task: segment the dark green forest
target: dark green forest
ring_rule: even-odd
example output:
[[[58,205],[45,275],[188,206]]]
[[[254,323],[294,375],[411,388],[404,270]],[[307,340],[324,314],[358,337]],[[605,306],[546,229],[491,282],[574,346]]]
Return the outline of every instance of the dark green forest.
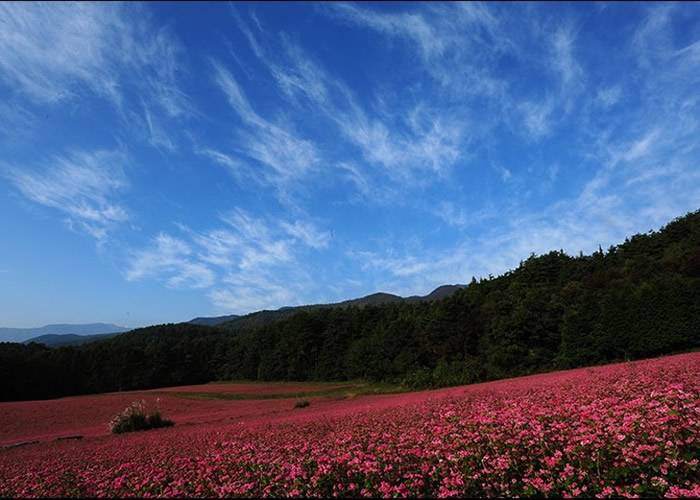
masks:
[[[515,269],[500,276],[472,282],[449,297],[439,300],[323,308],[299,311],[281,319],[225,323],[217,327],[181,323],[144,328],[87,345],[53,348],[37,344],[0,343],[0,400],[38,399],[99,392],[139,389],[231,379],[270,380],[340,380],[359,379],[400,383],[415,389],[469,383],[559,369],[650,357],[700,347],[700,210],[673,221],[658,231],[635,235],[619,245],[587,255],[571,256],[559,251],[527,258]]]

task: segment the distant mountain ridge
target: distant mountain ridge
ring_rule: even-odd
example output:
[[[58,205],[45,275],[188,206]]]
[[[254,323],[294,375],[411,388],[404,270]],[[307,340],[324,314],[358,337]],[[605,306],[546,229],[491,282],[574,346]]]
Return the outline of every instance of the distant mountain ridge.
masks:
[[[73,345],[80,345],[114,337],[126,332],[116,332],[112,333],[89,335],[63,334],[51,334],[34,337],[24,342],[25,344],[33,342],[46,345],[48,347],[57,347]]]
[[[104,323],[92,323],[90,324],[51,324],[36,328],[0,328],[0,342],[23,342],[38,337],[50,335],[71,335],[82,336],[106,334],[121,333],[131,330],[127,328],[117,325]]]
[[[430,301],[437,300],[448,297],[467,286],[462,284],[441,285],[425,296],[417,296],[403,297],[389,293],[379,292],[355,299],[351,299],[335,303],[303,305],[299,306],[288,306],[273,310],[263,310],[236,317],[231,320],[227,320],[213,324],[229,330],[236,330],[265,325],[291,316],[300,311],[307,311],[326,308],[355,306],[362,307],[370,305],[374,306],[392,303]]]

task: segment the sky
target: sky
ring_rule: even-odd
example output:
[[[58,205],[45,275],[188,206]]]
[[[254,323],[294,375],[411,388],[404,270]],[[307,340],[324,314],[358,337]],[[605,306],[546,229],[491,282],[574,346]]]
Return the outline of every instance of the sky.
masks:
[[[203,315],[238,314],[290,305],[339,301],[381,291],[403,295],[426,294],[439,285],[501,274],[531,255],[560,249],[576,255],[623,242],[626,236],[655,229],[700,205],[700,4],[688,3],[486,3],[213,3],[2,3],[0,14],[0,326],[31,327],[49,323],[109,322],[129,327],[186,320]]]

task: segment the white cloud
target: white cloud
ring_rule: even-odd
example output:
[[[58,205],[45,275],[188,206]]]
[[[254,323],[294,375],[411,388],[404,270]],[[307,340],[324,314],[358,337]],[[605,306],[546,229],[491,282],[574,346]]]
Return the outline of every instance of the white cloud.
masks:
[[[156,117],[153,117],[148,107],[144,103],[144,117],[148,128],[150,139],[149,141],[151,145],[159,149],[163,149],[169,152],[174,152],[177,148],[173,140],[164,129]]]
[[[584,90],[585,72],[576,55],[576,34],[573,28],[564,22],[542,25],[529,9],[513,6],[506,12],[498,6],[471,2],[466,4],[445,4],[409,8],[408,12],[390,13],[348,4],[333,4],[324,9],[333,16],[373,30],[389,38],[406,41],[418,49],[416,55],[421,67],[441,85],[438,89],[430,89],[437,98],[450,100],[458,96],[463,104],[473,104],[489,109],[488,116],[480,115],[476,118],[484,135],[500,120],[510,122],[515,111],[521,117],[523,126],[520,130],[531,140],[538,141],[548,136],[561,121],[564,114],[571,112],[576,102],[576,97]],[[503,72],[501,58],[505,55],[532,70],[542,65],[537,93],[522,93],[517,84],[518,73]],[[518,20],[517,26],[511,22],[515,16]],[[516,63],[512,71],[519,71]]]
[[[523,123],[528,136],[530,140],[537,141],[549,135],[553,126],[554,100],[548,99],[543,102],[538,103],[534,102],[524,102],[519,105],[519,110],[522,115]]]
[[[514,114],[520,117],[520,126],[513,124],[517,131],[535,143],[549,136],[576,104],[576,99],[585,88],[585,72],[576,55],[576,32],[565,21],[542,26],[529,9],[512,5],[507,12],[492,4],[468,3],[409,7],[405,12],[393,13],[347,4],[332,4],[323,9],[332,16],[375,31],[388,38],[406,42],[417,50],[415,66],[421,68],[440,85],[429,89],[434,102],[449,102],[450,106],[435,106],[443,116],[452,117],[451,132],[443,128],[440,138],[422,163],[435,166],[440,164],[443,174],[478,136],[490,141],[489,132],[503,123],[512,123]],[[406,157],[416,158],[428,150],[416,147],[409,151],[406,145],[415,144],[425,136],[425,132],[404,138],[396,133],[396,123],[389,127],[395,137],[385,134],[380,126],[356,116],[354,120],[342,119],[352,134],[348,136],[364,149],[367,160],[389,165],[406,162]],[[537,92],[523,92],[518,86],[520,66],[541,71]],[[503,55],[516,62],[511,71],[504,72],[502,64]],[[471,142],[465,144],[464,136],[470,136]],[[472,118],[474,108],[482,110]],[[518,20],[517,26],[511,22],[515,16]]]
[[[282,222],[281,225],[285,231],[296,239],[302,242],[308,246],[317,249],[324,248],[328,246],[330,239],[330,234],[325,231],[320,231],[310,223],[301,221],[296,221],[292,224],[287,222]]]
[[[507,168],[502,166],[498,166],[497,169],[499,171],[501,178],[503,182],[507,182],[512,178],[512,174],[511,170]]]
[[[459,227],[467,225],[469,221],[468,215],[464,208],[458,207],[453,202],[442,201],[434,213],[449,225]]]
[[[638,64],[645,69],[651,69],[652,65],[660,54],[665,53],[669,50],[670,40],[668,28],[675,6],[670,3],[665,4],[657,4],[653,5],[647,10],[648,14],[644,20],[637,29],[632,38],[632,45],[637,57]]]
[[[413,182],[421,178],[425,171],[440,175],[446,175],[449,170],[462,155],[462,125],[453,122],[446,124],[444,119],[437,117],[426,117],[427,122],[420,125],[410,134],[400,134],[378,119],[370,119],[361,111],[353,115],[339,114],[337,122],[343,134],[359,147],[367,161],[384,167],[389,175],[396,179]],[[409,113],[406,118],[410,117],[413,113]]]
[[[38,106],[65,104],[85,106],[87,92],[109,101],[133,130],[148,130],[145,139],[156,147],[173,150],[173,142],[168,139],[160,117],[181,118],[194,114],[190,100],[179,87],[181,45],[166,28],[155,30],[150,26],[147,12],[137,4],[99,3],[37,2],[33,3],[0,3],[0,82],[16,97],[21,97]]]
[[[226,96],[231,106],[236,112],[246,126],[238,134],[240,141],[240,152],[265,166],[269,169],[265,175],[268,181],[283,189],[290,180],[301,177],[313,168],[319,161],[318,155],[315,145],[310,140],[302,139],[292,130],[291,126],[273,123],[260,116],[252,107],[233,75],[218,62],[214,62],[214,79],[216,83]],[[218,156],[217,161],[221,161],[222,157]]]
[[[516,46],[502,28],[498,19],[487,5],[475,2],[432,5],[399,13],[381,12],[351,4],[333,3],[325,6],[325,10],[332,16],[375,31],[389,38],[403,41],[416,48],[424,70],[443,86],[458,95],[488,95],[500,91],[501,84],[484,62],[492,60],[494,55],[506,50],[511,50]]]
[[[387,270],[394,276],[401,278],[405,278],[425,274],[434,266],[429,260],[422,260],[410,255],[405,255],[398,257],[383,257],[375,253],[369,252],[358,252],[356,256],[363,260],[363,269],[370,269],[375,268]]]
[[[244,95],[242,90],[230,72],[219,63],[215,61],[213,62],[214,72],[214,81],[225,94],[229,103],[234,110],[238,113],[242,120],[250,125],[266,128],[269,124],[254,111],[248,100]]]
[[[552,58],[553,67],[560,76],[562,92],[568,93],[578,89],[582,83],[583,73],[581,66],[574,55],[575,36],[570,27],[559,26],[554,33],[551,39],[553,53]]]
[[[39,102],[53,102],[76,96],[79,84],[85,84],[94,91],[113,100],[119,100],[117,78],[112,68],[113,47],[123,45],[118,28],[118,17],[114,9],[85,3],[71,5],[58,3],[38,4],[3,3],[0,7],[3,28],[0,32],[0,63],[2,79],[9,85],[21,90]]]
[[[648,155],[653,148],[660,135],[660,129],[653,129],[643,137],[635,141],[627,147],[619,155],[619,159],[629,162],[637,160]],[[617,163],[617,161],[613,161],[613,163]]]
[[[464,138],[464,122],[419,103],[393,120],[364,108],[344,81],[333,77],[310,57],[300,46],[287,36],[281,36],[284,58],[284,63],[277,62],[265,52],[242,20],[237,18],[238,26],[246,33],[257,57],[268,69],[282,92],[295,104],[304,99],[310,112],[319,113],[336,126],[342,137],[359,149],[367,162],[384,167],[384,172],[396,182],[405,183],[426,182],[426,172],[444,176],[460,157]],[[264,121],[253,111],[236,82],[219,70],[218,77],[221,86],[226,89],[231,103],[243,119],[263,129],[267,128]],[[295,157],[302,158],[306,156],[303,151],[294,151]],[[282,143],[286,142],[278,140],[265,143]],[[370,179],[365,175],[365,182]]]
[[[240,180],[246,178],[246,177],[254,179],[246,163],[236,157],[212,148],[206,148],[200,149],[196,149],[196,153],[209,159],[227,168],[228,171]]]
[[[343,162],[338,165],[338,168],[344,173],[343,177],[352,183],[357,191],[365,198],[369,197],[369,195],[372,189],[367,175],[362,172],[362,169],[353,163],[347,162]]]
[[[576,37],[571,27],[566,25],[559,25],[551,30],[544,30],[541,35],[536,32],[529,34],[544,46],[544,53],[542,59],[547,71],[554,75],[555,79],[552,83],[542,74],[544,96],[535,98],[529,97],[522,99],[512,95],[507,97],[504,103],[505,109],[513,108],[517,110],[521,116],[524,134],[530,141],[538,142],[552,134],[556,128],[575,107],[580,107],[580,102],[576,101],[585,88],[585,73],[579,61],[575,56],[575,47]]]
[[[234,286],[229,288],[224,287],[212,289],[208,294],[210,300],[220,311],[234,311],[240,313],[245,313],[259,310],[272,309],[277,309],[286,305],[299,305],[299,291],[294,284],[285,285],[272,281],[262,280],[257,276],[248,284],[239,282],[240,276],[236,276],[230,280]]]
[[[125,188],[128,184],[124,169],[126,158],[122,152],[95,151],[93,152],[76,152],[66,156],[57,156],[38,167],[31,168],[26,166],[10,165],[5,168],[5,175],[26,198],[34,202],[64,213],[69,217],[69,222],[85,230],[98,239],[104,238],[109,230],[117,224],[128,219],[127,210],[114,200],[117,193]]]
[[[487,220],[496,219],[498,214],[492,207],[485,207],[474,210],[470,210],[451,201],[442,201],[432,211],[433,214],[443,220],[447,225],[459,228],[463,228],[479,224]]]
[[[158,279],[173,287],[207,289],[207,295],[215,306],[223,312],[246,313],[263,308],[297,304],[312,295],[314,286],[300,258],[306,249],[319,250],[327,247],[330,239],[328,232],[320,230],[309,221],[302,220],[274,222],[270,217],[256,217],[241,209],[236,209],[220,216],[222,226],[201,232],[179,225],[183,237],[176,237],[162,233],[155,237],[148,248],[132,252],[125,274],[128,280]]]
[[[415,13],[378,13],[346,3],[338,3],[328,5],[335,13],[352,22],[390,36],[404,38],[417,45],[423,58],[427,59],[441,55],[445,50],[446,43],[441,35],[422,15]]]
[[[212,285],[214,281],[214,272],[204,264],[193,259],[192,250],[189,244],[182,240],[160,232],[153,240],[153,244],[149,248],[133,253],[126,274],[126,279],[132,281],[147,277],[167,275],[166,283],[172,287],[206,288]]]

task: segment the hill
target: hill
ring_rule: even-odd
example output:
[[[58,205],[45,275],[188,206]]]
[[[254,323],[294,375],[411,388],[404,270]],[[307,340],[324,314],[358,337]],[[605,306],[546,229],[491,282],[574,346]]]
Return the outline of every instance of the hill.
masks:
[[[56,347],[74,345],[80,345],[107,339],[121,334],[123,332],[116,332],[114,333],[109,333],[93,335],[84,335],[64,334],[58,335],[52,334],[44,335],[32,338],[23,342],[26,344],[34,342],[35,343],[42,344],[48,347]]]
[[[424,296],[413,296],[405,298],[394,294],[379,292],[355,299],[334,303],[282,307],[276,310],[264,310],[237,317],[233,320],[216,323],[223,328],[232,331],[240,331],[264,326],[290,317],[302,311],[311,311],[323,309],[336,308],[375,306],[394,303],[428,301],[436,300],[450,296],[458,290],[467,286],[465,285],[443,285]]]
[[[127,328],[112,324],[98,323],[93,323],[89,324],[53,324],[35,328],[0,328],[0,342],[23,342],[33,338],[49,335],[73,335],[80,336],[113,333],[119,333],[129,331]]]
[[[454,294],[459,290],[466,288],[466,285],[443,285],[438,287],[429,294],[425,296],[413,296],[403,299],[408,302],[413,302],[427,300],[429,301],[434,300],[438,300],[446,298]]]
[[[225,316],[209,317],[198,317],[191,320],[188,323],[200,325],[214,326],[230,321],[234,320],[240,317],[239,315],[223,315]]]
[[[307,306],[255,313],[215,327],[186,323],[138,329],[100,342],[51,349],[35,344],[0,344],[0,400],[33,399],[87,393],[200,383],[215,380],[345,380],[360,379],[398,383],[415,388],[463,384],[568,368],[649,357],[700,348],[700,210],[674,220],[657,231],[632,236],[620,244],[588,255],[571,256],[555,250],[540,256],[531,255],[516,268],[497,277],[475,280],[463,288],[434,291],[431,295],[453,294],[433,300],[413,300],[382,294],[333,305]]]

